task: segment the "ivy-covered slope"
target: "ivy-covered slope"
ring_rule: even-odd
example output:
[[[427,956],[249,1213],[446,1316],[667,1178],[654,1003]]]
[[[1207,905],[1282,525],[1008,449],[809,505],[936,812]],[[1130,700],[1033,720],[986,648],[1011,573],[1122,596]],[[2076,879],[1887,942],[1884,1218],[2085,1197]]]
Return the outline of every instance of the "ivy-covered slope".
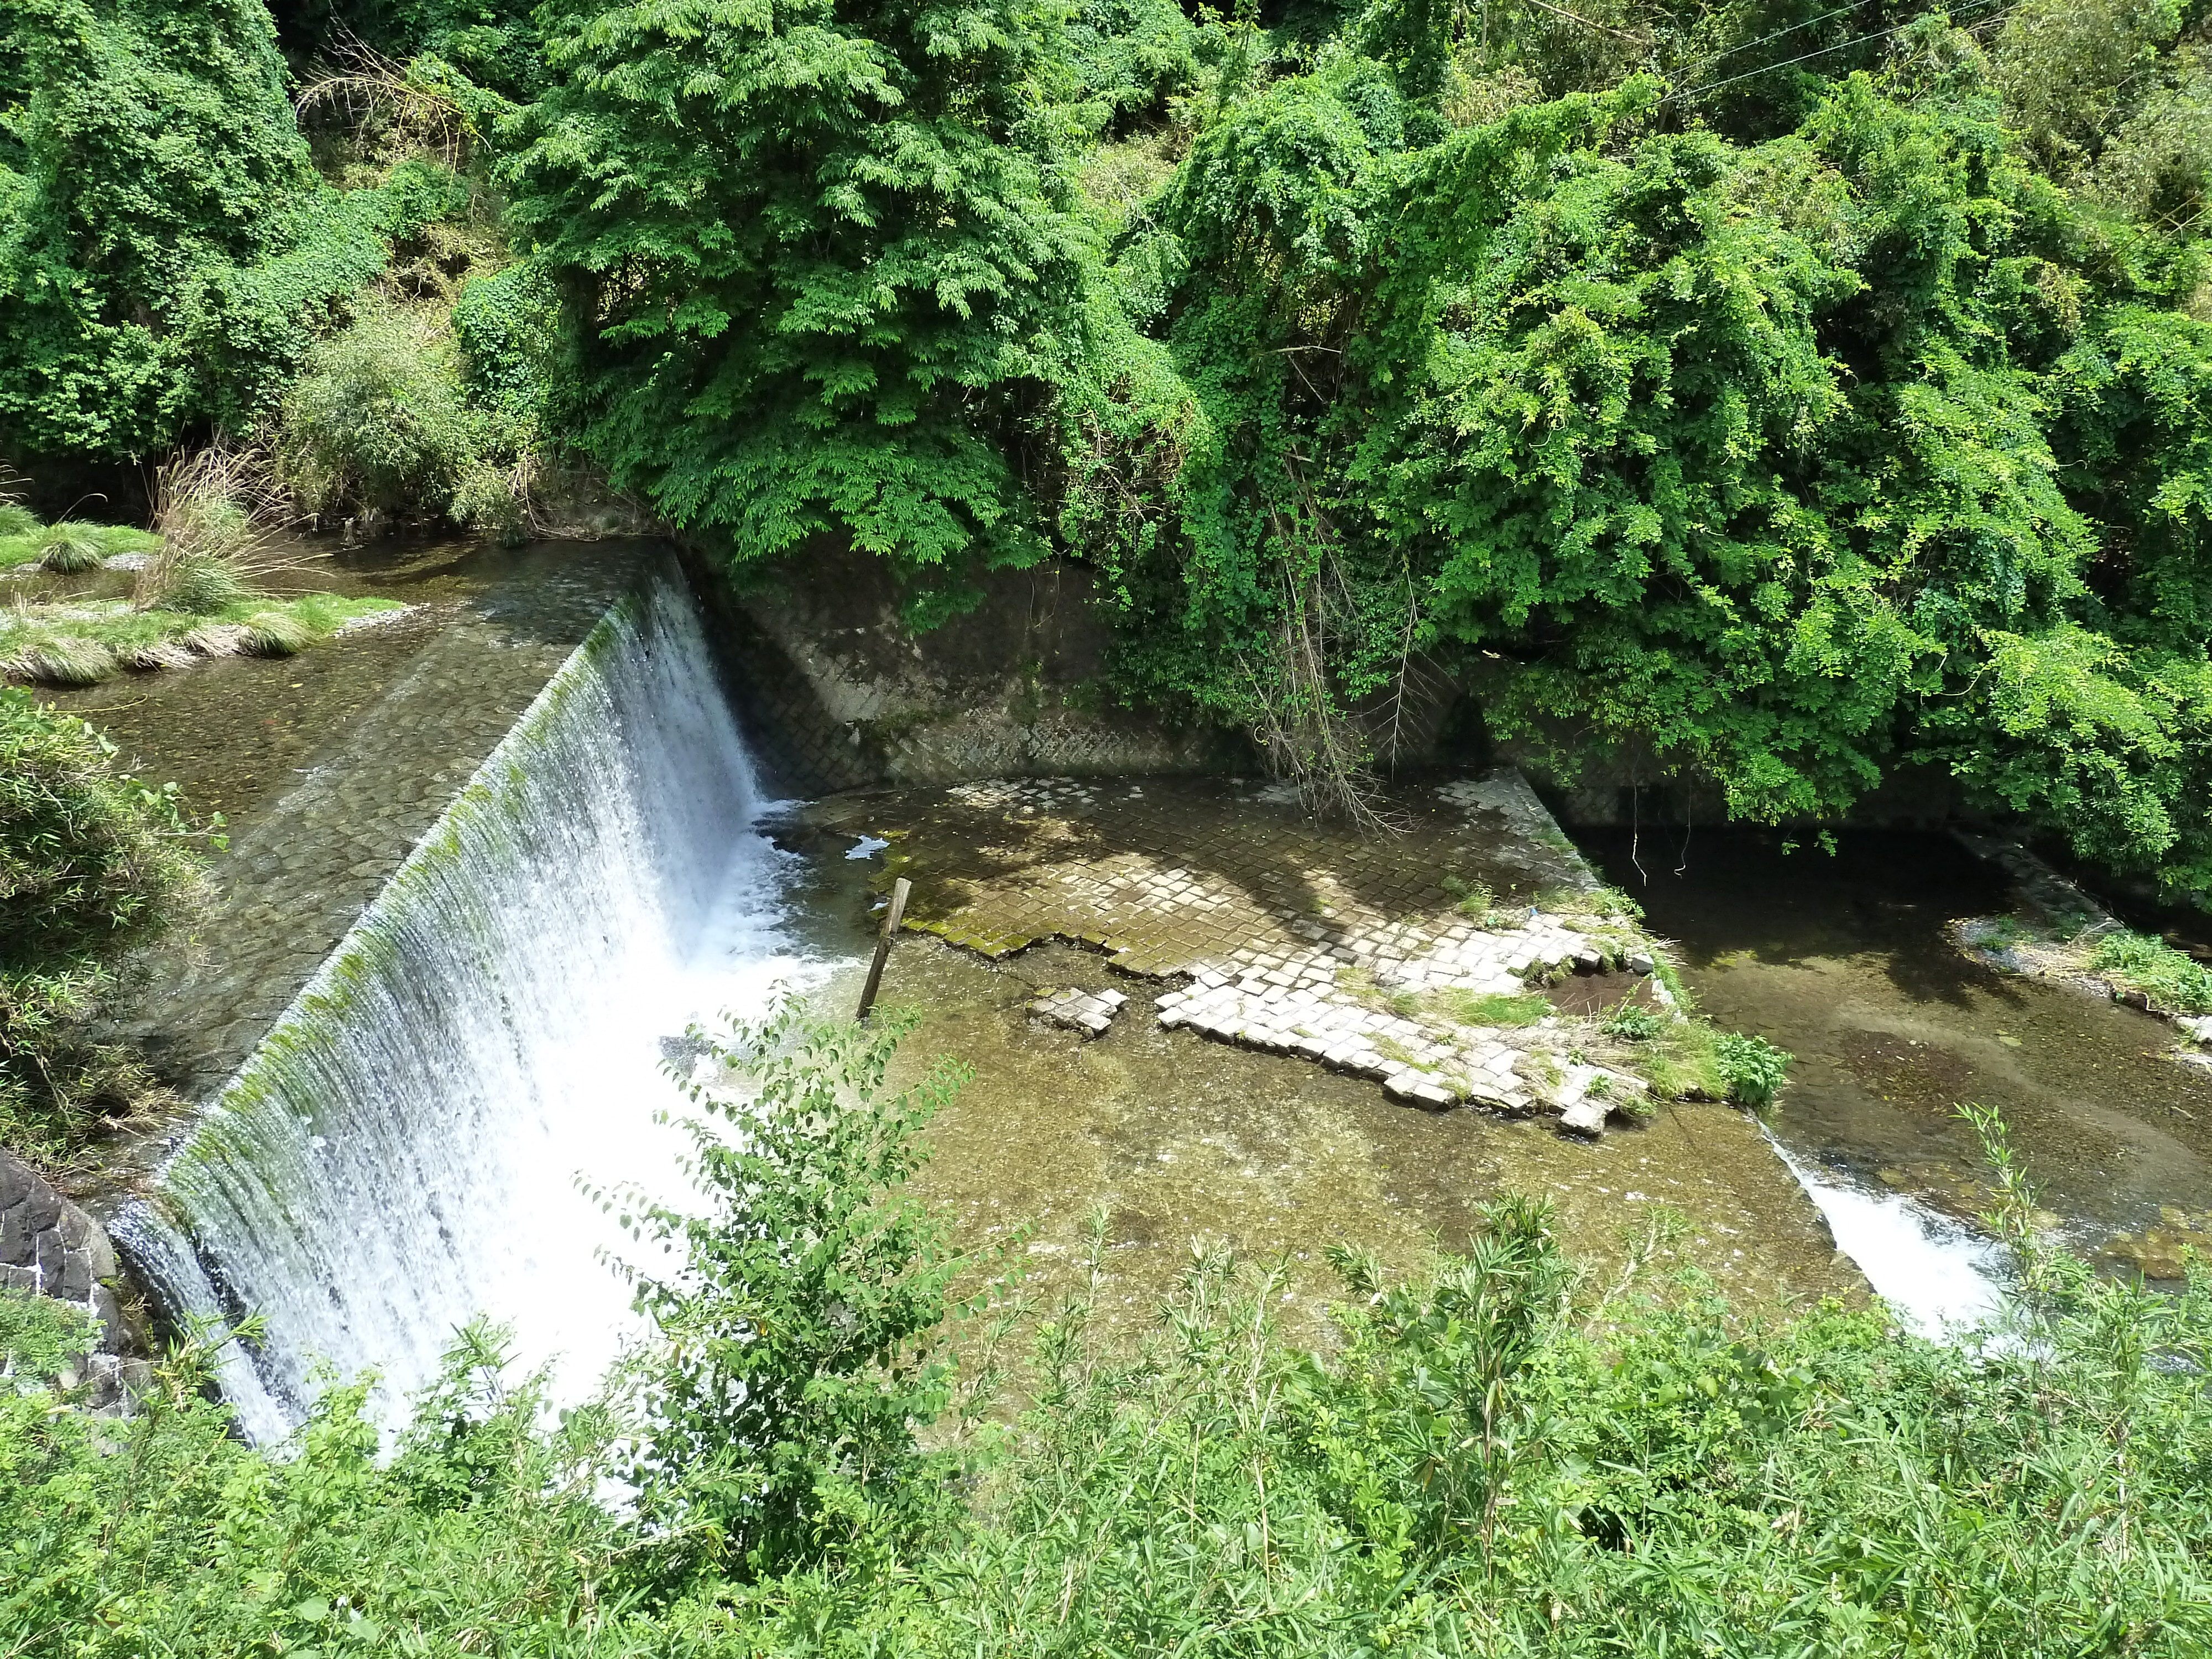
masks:
[[[1617,745],[1714,782],[1739,815],[1832,816],[1901,769],[1928,768],[2089,857],[2195,890],[2212,885],[2211,596],[2201,556],[2212,333],[2204,236],[2212,185],[2212,28],[2201,0],[1967,0],[1948,15],[1877,0],[1615,0],[1267,6],[1233,20],[1153,0],[884,7],[872,0],[782,0],[752,7],[322,0],[271,16],[254,0],[11,0],[0,49],[0,459],[145,456],[267,420],[314,510],[467,520],[520,532],[537,472],[579,455],[741,568],[849,542],[894,563],[922,621],[968,602],[978,568],[1062,552],[1097,565],[1119,623],[1121,692],[1251,731],[1278,766],[1353,810],[1409,693],[1476,686],[1486,720],[1581,755]],[[490,259],[460,276],[448,256],[461,220]],[[409,331],[429,349],[378,368]]]

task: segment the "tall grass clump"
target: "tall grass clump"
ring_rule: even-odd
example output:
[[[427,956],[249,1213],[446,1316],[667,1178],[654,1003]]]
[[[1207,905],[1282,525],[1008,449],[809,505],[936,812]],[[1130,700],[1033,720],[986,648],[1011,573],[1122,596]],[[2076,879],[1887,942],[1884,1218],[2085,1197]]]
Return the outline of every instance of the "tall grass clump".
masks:
[[[276,537],[286,521],[284,496],[270,476],[265,458],[257,452],[216,444],[179,459],[162,470],[157,485],[155,524],[161,544],[138,572],[132,596],[134,608],[213,617],[259,595],[259,581],[299,562],[277,545]]]
[[[101,568],[105,562],[104,546],[90,527],[64,522],[52,526],[44,536],[40,562],[42,568],[55,574],[81,574]]]

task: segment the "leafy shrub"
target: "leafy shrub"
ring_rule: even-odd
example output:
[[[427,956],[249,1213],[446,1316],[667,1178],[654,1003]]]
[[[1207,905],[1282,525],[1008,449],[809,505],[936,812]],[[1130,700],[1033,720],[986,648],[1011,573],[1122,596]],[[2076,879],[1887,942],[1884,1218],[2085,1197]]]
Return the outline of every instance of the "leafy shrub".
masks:
[[[2103,937],[2088,958],[2091,970],[2106,974],[2126,988],[2145,993],[2156,1006],[2166,1011],[2194,1015],[2212,1013],[2212,970],[2158,939],[2120,930]]]
[[[525,261],[487,276],[471,277],[462,288],[451,312],[451,327],[460,354],[462,380],[470,401],[477,407],[495,413],[527,434],[545,431],[552,409],[560,343],[558,295],[538,267]]]
[[[185,849],[191,835],[171,786],[158,790],[114,772],[115,746],[84,721],[40,704],[20,689],[0,688],[0,1133],[23,1150],[47,1149],[80,1131],[86,1109],[145,1085],[144,1073],[126,1054],[88,1038],[84,1024],[123,952],[166,927],[193,889],[196,872]]]
[[[973,564],[1031,562],[1047,550],[1024,491],[1026,439],[1059,361],[1074,344],[1083,245],[1062,164],[1066,129],[1052,52],[1056,20],[1006,0],[965,0],[927,10],[877,0],[724,14],[699,0],[659,15],[603,13],[595,0],[556,0],[537,13],[555,81],[512,127],[516,147],[497,173],[534,263],[564,294],[578,368],[581,439],[622,489],[639,490],[674,525],[722,540],[738,561],[766,560],[830,533],[938,583],[940,601],[955,604]]]
[[[939,1413],[949,1398],[948,1368],[935,1346],[951,1279],[967,1264],[945,1249],[939,1225],[899,1193],[924,1156],[915,1136],[962,1081],[958,1068],[943,1062],[911,1091],[891,1095],[883,1086],[890,1055],[912,1020],[884,1019],[870,1030],[819,1023],[789,1006],[763,1023],[739,1027],[680,1066],[685,1077],[703,1062],[718,1084],[688,1085],[694,1103],[737,1128],[726,1138],[703,1116],[687,1123],[702,1212],[640,1203],[629,1224],[643,1238],[680,1252],[683,1267],[669,1277],[635,1273],[638,1305],[653,1318],[667,1348],[648,1383],[649,1423],[626,1470],[647,1520],[679,1529],[709,1565],[757,1573],[785,1570],[817,1555],[860,1513],[884,1520],[930,1504],[914,1431]]]
[[[427,329],[394,310],[368,307],[350,326],[318,344],[283,402],[276,451],[278,471],[304,507],[319,514],[353,510],[434,516],[444,512],[484,442],[484,422],[465,405],[451,350]]]
[[[0,688],[0,969],[27,969],[52,963],[103,957],[143,939],[166,924],[173,902],[192,882],[192,866],[183,848],[189,833],[172,787],[155,789],[114,772],[115,745],[82,720],[59,713],[18,689]]]
[[[1760,1110],[1771,1104],[1784,1079],[1793,1056],[1757,1036],[1723,1032],[1716,1036],[1714,1048],[1718,1068],[1733,1099]]]
[[[1157,109],[1169,95],[1188,89],[1199,78],[1198,29],[1172,0],[1084,0],[1062,36],[1061,48],[1079,97],[1099,103],[1109,121],[1121,122]]]
[[[0,1393],[41,1391],[67,1366],[89,1352],[99,1336],[96,1322],[85,1311],[48,1297],[0,1287]]]
[[[0,449],[12,453],[118,459],[163,452],[204,421],[248,426],[304,351],[315,316],[377,270],[384,258],[380,216],[344,205],[317,187],[291,115],[267,10],[254,0],[129,0],[94,8],[69,0],[33,0],[14,13],[6,39],[22,56],[24,94],[11,113],[0,209]]]

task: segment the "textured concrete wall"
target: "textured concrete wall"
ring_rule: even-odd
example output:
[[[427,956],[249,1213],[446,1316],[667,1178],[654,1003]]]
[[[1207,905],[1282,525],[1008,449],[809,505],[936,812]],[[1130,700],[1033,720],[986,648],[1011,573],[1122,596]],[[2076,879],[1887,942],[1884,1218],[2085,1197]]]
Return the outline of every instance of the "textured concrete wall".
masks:
[[[0,1288],[54,1298],[98,1318],[102,1330],[99,1346],[81,1372],[61,1379],[69,1386],[88,1381],[95,1407],[116,1406],[143,1373],[145,1336],[118,1297],[119,1270],[113,1246],[100,1224],[12,1153],[0,1148]]]
[[[1091,573],[1057,561],[987,577],[982,603],[968,615],[919,634],[902,621],[902,592],[881,559],[836,551],[804,556],[769,580],[735,593],[703,556],[692,559],[695,580],[714,616],[723,656],[754,742],[781,786],[806,794],[881,783],[939,784],[991,776],[1181,773],[1249,769],[1255,763],[1239,738],[1209,726],[1184,726],[1115,707],[1105,687],[1109,632],[1092,605]]]

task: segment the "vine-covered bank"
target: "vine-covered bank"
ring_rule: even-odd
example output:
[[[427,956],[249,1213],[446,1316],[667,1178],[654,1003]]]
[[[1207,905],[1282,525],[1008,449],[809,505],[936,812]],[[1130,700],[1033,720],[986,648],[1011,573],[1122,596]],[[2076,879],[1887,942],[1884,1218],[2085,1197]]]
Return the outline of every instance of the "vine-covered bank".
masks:
[[[2196,0],[1970,0],[1948,14],[1875,0],[1310,3],[1188,14],[1163,0],[610,5],[24,0],[0,41],[0,453],[39,481],[252,431],[295,502],[325,516],[526,526],[550,479],[585,463],[746,568],[849,542],[895,564],[921,621],[963,605],[980,569],[1062,553],[1095,564],[1119,623],[1121,691],[1249,729],[1280,767],[1354,811],[1403,699],[1471,687],[1491,727],[1709,778],[1742,816],[1833,815],[1897,772],[1925,768],[2092,859],[2196,890],[2209,858],[2203,438],[2211,350],[2203,250],[2212,99]]]

